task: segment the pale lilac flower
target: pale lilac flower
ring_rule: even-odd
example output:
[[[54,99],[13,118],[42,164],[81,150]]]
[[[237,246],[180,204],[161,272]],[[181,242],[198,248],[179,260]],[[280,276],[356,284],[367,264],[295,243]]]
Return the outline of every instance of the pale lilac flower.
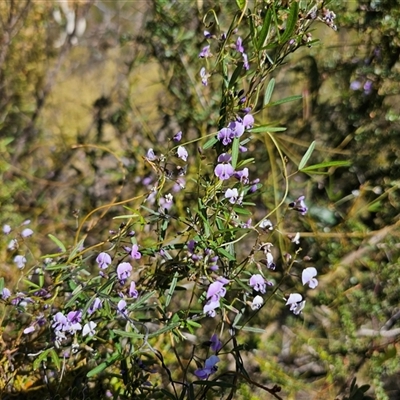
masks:
[[[233,167],[229,162],[231,161],[232,157],[227,153],[222,153],[218,158],[218,162],[221,163],[216,165],[214,172],[215,174],[219,179],[224,180],[228,179],[232,176],[234,172],[234,168]]]
[[[34,331],[35,331],[35,325],[32,325],[28,327],[23,330],[24,335],[25,334],[28,334]]]
[[[110,255],[105,252],[102,252],[97,256],[96,261],[98,264],[100,269],[106,269],[110,265],[112,261]]]
[[[356,91],[354,90],[359,90],[362,86],[361,82],[357,80],[353,81],[352,81],[350,85],[350,89]]]
[[[25,257],[21,255],[16,255],[18,256],[15,256],[13,261],[17,266],[19,269],[23,269],[24,268],[27,261]]]
[[[208,288],[206,297],[207,299],[214,298],[220,298],[225,296],[226,292],[226,288],[225,288],[223,283],[219,281],[214,281],[216,282],[211,283]]]
[[[247,167],[242,170],[238,171],[234,171],[236,172],[232,175],[237,179],[241,182],[241,183],[246,184],[249,182],[249,171]]]
[[[243,124],[239,121],[233,121],[229,123],[229,128],[233,133],[234,137],[241,137],[243,134],[245,129]]]
[[[97,310],[101,308],[102,304],[102,300],[99,298],[95,298],[93,302],[90,306],[87,312],[88,312],[89,315],[91,315]]]
[[[249,281],[249,284],[254,290],[263,294],[266,292],[266,284],[265,280],[262,276],[261,274],[255,274],[253,275],[252,275]]]
[[[252,310],[256,310],[260,309],[263,304],[264,300],[263,299],[260,295],[258,295],[254,297],[253,301],[251,306]]]
[[[141,258],[141,254],[138,249],[138,245],[137,244],[133,244],[132,248],[130,252],[130,256],[134,259],[139,259]]]
[[[177,150],[177,156],[183,160],[183,161],[187,161],[188,155],[188,153],[184,146],[179,146]]]
[[[205,30],[204,29],[203,35],[204,33],[204,37],[208,39],[212,37],[212,35],[209,31]]]
[[[125,300],[121,299],[118,303],[117,308],[119,312],[123,315],[127,314],[126,313],[126,308],[127,304]]]
[[[219,339],[217,335],[218,334],[213,334],[210,340],[210,347],[212,351],[217,352],[222,349],[222,343]]]
[[[7,235],[10,233],[12,229],[11,229],[10,225],[6,224],[3,227],[3,233]]]
[[[302,281],[303,285],[308,284],[311,289],[313,289],[317,287],[318,285],[318,280],[314,277],[317,275],[317,271],[316,268],[312,267],[307,267],[309,268],[304,269],[302,273]]]
[[[5,286],[2,290],[2,294],[1,296],[3,300],[4,300],[8,299],[11,295],[11,291],[7,288]]]
[[[219,307],[220,306],[220,302],[218,297],[214,298],[212,298],[204,305],[203,309],[203,313],[210,317],[215,317],[216,313],[215,309]]]
[[[221,360],[215,355],[211,355],[205,362],[205,366],[204,368],[195,370],[194,373],[198,378],[204,380],[208,378],[209,376],[217,371],[217,367],[216,364]]]
[[[173,139],[176,143],[177,142],[181,141],[182,137],[182,131],[177,132],[173,137]]]
[[[31,220],[27,219],[29,220],[25,220],[21,225],[22,226],[27,225],[31,223]]]
[[[218,132],[217,137],[217,139],[222,142],[223,145],[226,146],[231,143],[234,137],[234,132],[229,128],[223,128]]]
[[[27,228],[25,229],[21,232],[21,236],[24,238],[26,238],[32,235],[33,234],[33,230],[31,229]]]
[[[292,295],[291,293],[286,303],[286,305],[290,305],[290,311],[292,311],[295,315],[299,315],[300,313],[303,309],[305,305],[305,301],[302,301],[302,297],[301,295],[297,293],[293,293]]]
[[[236,51],[237,51],[241,53],[245,52],[244,51],[244,48],[242,44],[242,38],[240,37],[239,36],[236,42],[236,47],[235,45]]]
[[[233,189],[228,188],[225,193],[225,198],[228,199],[231,204],[235,204],[237,202],[239,195],[237,188],[233,188]]]
[[[67,326],[68,326],[68,321],[66,316],[61,312],[57,312],[53,317],[53,322],[52,327],[53,327],[55,331],[65,331]]]
[[[129,291],[129,295],[131,298],[135,298],[135,300],[138,296],[138,291],[136,289],[136,285],[134,281],[133,280],[130,284]]]
[[[152,161],[156,160],[157,157],[156,157],[153,149],[151,148],[150,147],[146,154],[146,158],[150,161]]]
[[[250,114],[246,114],[244,117],[242,122],[245,128],[248,129],[252,128],[254,123],[254,117]]]
[[[95,327],[98,325],[93,321],[89,321],[91,322],[86,323],[83,328],[82,333],[83,338],[85,335],[94,336],[96,332],[95,331]]]
[[[199,54],[199,58],[208,58],[212,56],[212,54],[210,50],[210,45],[206,45],[208,46],[203,47],[202,51]]]
[[[132,269],[132,265],[127,262],[121,262],[117,267],[117,271],[118,279],[121,281],[125,281],[130,276]]]

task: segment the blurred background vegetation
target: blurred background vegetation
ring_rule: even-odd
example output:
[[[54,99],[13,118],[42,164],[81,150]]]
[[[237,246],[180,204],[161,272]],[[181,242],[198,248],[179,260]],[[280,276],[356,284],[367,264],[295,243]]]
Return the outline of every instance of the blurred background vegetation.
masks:
[[[337,14],[337,32],[317,22],[311,35],[320,41],[302,49],[273,73],[277,85],[272,100],[302,93],[303,100],[262,110],[256,116],[256,123],[286,126],[288,130],[275,136],[294,169],[312,140],[318,141],[312,161],[350,160],[351,168],[332,168],[325,174],[296,176],[292,182],[292,195],[305,194],[311,213],[296,228],[301,232],[303,253],[318,270],[321,277],[318,289],[308,303],[303,318],[295,318],[284,311],[265,308],[253,323],[265,329],[265,335],[242,333],[240,339],[247,349],[245,361],[254,380],[262,384],[281,384],[287,399],[351,398],[350,387],[352,380],[372,386],[366,394],[379,399],[398,399],[400,395],[399,337],[400,333],[399,202],[400,162],[400,10],[396,0],[332,1],[328,7]],[[227,27],[236,8],[235,2],[197,0],[192,2],[163,0],[135,1],[50,1],[10,0],[0,2],[0,170],[2,185],[0,193],[1,223],[16,226],[29,217],[35,233],[33,240],[44,252],[54,250],[46,236],[51,232],[67,242],[73,239],[79,221],[95,208],[128,198],[147,190],[143,180],[151,171],[142,158],[149,147],[167,148],[169,139],[181,129],[186,140],[207,135],[217,130],[220,95],[218,81],[203,89],[199,77],[201,63],[197,57],[204,43],[202,18],[210,8],[214,9],[222,25]],[[274,151],[258,144],[250,148],[256,160],[253,168],[260,174],[265,189],[258,200],[258,215],[274,207],[273,187],[276,181]],[[121,213],[123,208],[107,207],[92,215],[85,227],[89,244],[105,238],[108,230],[118,227],[111,217]],[[6,238],[1,238],[1,274],[11,288],[17,278]],[[243,385],[238,398],[255,399],[266,395]],[[290,221],[290,233],[295,235],[294,222]]]

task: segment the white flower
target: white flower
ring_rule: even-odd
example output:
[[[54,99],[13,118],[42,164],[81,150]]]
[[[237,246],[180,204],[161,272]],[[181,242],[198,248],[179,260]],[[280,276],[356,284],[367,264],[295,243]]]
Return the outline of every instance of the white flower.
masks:
[[[302,273],[302,281],[303,285],[308,284],[311,289],[313,289],[318,286],[318,281],[315,277],[317,274],[317,270],[313,267],[309,267],[305,269],[304,269]]]
[[[21,255],[16,255],[18,256],[15,256],[13,261],[17,266],[19,269],[23,269],[24,268],[27,261],[25,257]]]
[[[257,295],[253,300],[252,304],[251,306],[252,310],[260,309],[263,303],[263,298],[259,295]]]
[[[177,150],[177,154],[179,158],[180,158],[184,161],[187,161],[188,153],[184,146],[179,146]]]
[[[303,300],[302,302],[302,297],[301,295],[297,293],[293,293],[292,295],[291,293],[286,303],[286,305],[290,305],[290,311],[292,311],[295,315],[299,315],[300,313],[303,309],[305,305],[305,301]]]
[[[259,225],[261,229],[268,230],[273,230],[273,226],[272,222],[268,219],[265,219],[261,221],[260,225]]]
[[[16,239],[12,239],[9,243],[7,248],[9,249],[7,250],[15,250],[18,246],[18,241]]]
[[[82,336],[86,336],[87,335],[92,336],[96,333],[95,330],[94,330],[97,325],[95,322],[91,321],[87,323],[83,326]]]

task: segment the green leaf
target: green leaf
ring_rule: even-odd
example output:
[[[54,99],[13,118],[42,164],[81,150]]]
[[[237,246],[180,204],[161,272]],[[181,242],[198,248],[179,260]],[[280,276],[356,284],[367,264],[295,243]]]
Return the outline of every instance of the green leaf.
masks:
[[[0,280],[0,291],[2,291],[4,287],[5,282],[3,277],[1,277]]]
[[[120,356],[118,353],[116,354],[115,354],[107,360],[103,362],[96,367],[89,371],[86,376],[89,377],[96,375],[101,372],[109,366],[115,363]]]
[[[232,75],[230,80],[229,83],[228,87],[231,88],[235,85],[236,82],[240,75],[243,68],[244,63],[243,62],[239,62],[235,70]]]
[[[69,258],[68,256],[68,261],[72,261],[78,253],[82,250],[83,246],[83,245],[85,238],[82,238],[72,250],[70,253]]]
[[[240,10],[240,11],[244,11],[243,10],[246,5],[246,0],[236,0],[236,4],[237,4]]]
[[[215,135],[215,137],[214,137],[210,139],[204,144],[203,149],[206,150],[214,146],[218,141],[218,140]]]
[[[48,235],[48,236],[58,247],[63,253],[66,252],[66,248],[62,242],[53,235],[51,234]]]
[[[46,359],[47,359],[48,353],[49,353],[51,349],[46,349],[37,357],[33,363],[33,370],[35,370],[40,367],[40,363]]]
[[[235,259],[235,257],[229,252],[225,249],[223,248],[218,248],[218,250],[217,250],[219,254],[224,256],[230,261],[234,261]]]
[[[296,26],[299,10],[299,5],[298,1],[293,1],[287,18],[285,31],[284,32],[280,39],[280,43],[286,42],[291,36]]]
[[[307,162],[311,156],[315,148],[316,142],[317,141],[313,141],[304,155],[301,160],[299,164],[298,169],[300,170],[304,168]]]
[[[61,367],[61,365],[60,360],[58,355],[54,349],[51,349],[49,352],[49,354],[52,360],[58,371],[60,371]]]
[[[265,125],[250,129],[249,132],[253,133],[257,133],[274,132],[280,132],[285,131],[288,129],[284,127],[274,127],[266,125]]]
[[[246,326],[235,326],[235,328],[241,330],[249,332],[258,333],[265,333],[265,329],[258,328]]]
[[[351,165],[351,162],[347,161],[327,161],[329,162],[325,162],[318,164],[312,165],[301,169],[301,172],[313,172],[317,170],[322,168],[339,167],[346,167]]]
[[[256,48],[258,50],[260,50],[264,45],[265,41],[268,36],[270,28],[272,13],[271,7],[270,9],[269,7],[266,14],[264,19],[262,28],[257,39]]]
[[[271,99],[273,92],[275,84],[275,80],[273,77],[269,82],[265,91],[264,100],[264,106],[268,105]]]
[[[300,100],[302,99],[302,95],[294,95],[268,104],[268,107],[270,107],[282,104],[289,102]]]
[[[238,159],[239,151],[240,139],[239,137],[235,137],[232,144],[232,154],[231,165],[232,165],[235,170],[236,168]]]
[[[178,272],[175,272],[174,276],[171,283],[165,303],[165,307],[169,307],[167,306],[169,305],[176,286],[178,280],[179,274]]]

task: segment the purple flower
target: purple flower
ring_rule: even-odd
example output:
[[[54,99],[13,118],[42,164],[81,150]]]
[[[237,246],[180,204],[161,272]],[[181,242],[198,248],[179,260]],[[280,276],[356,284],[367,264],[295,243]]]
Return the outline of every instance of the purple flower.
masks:
[[[112,261],[110,255],[105,252],[102,252],[97,256],[96,261],[98,264],[100,269],[104,269],[108,268],[109,264],[111,264]]]
[[[362,85],[358,80],[354,80],[356,81],[352,81],[350,85],[350,89],[354,91],[360,89]]]
[[[223,128],[218,132],[217,137],[217,139],[221,141],[224,146],[226,146],[231,143],[234,137],[234,132],[229,128]]]
[[[182,137],[182,131],[180,131],[176,133],[173,137],[173,141],[177,142],[181,141]]]
[[[302,281],[303,285],[308,284],[311,289],[313,289],[317,287],[318,285],[318,281],[315,277],[317,274],[317,270],[313,267],[309,267],[305,269],[304,269],[302,273]]]
[[[117,307],[118,312],[122,314],[122,315],[126,315],[126,308],[127,304],[125,300],[122,299],[118,302]]]
[[[25,229],[21,232],[21,236],[24,238],[26,238],[32,235],[33,234],[33,230],[31,229],[27,228]]]
[[[179,146],[177,150],[177,154],[179,158],[180,158],[184,161],[187,161],[188,153],[184,146]]]
[[[233,176],[241,182],[241,183],[246,184],[249,182],[248,175],[249,177],[249,171],[247,167],[240,171],[236,171]]]
[[[151,148],[150,147],[146,154],[146,159],[150,160],[148,161],[152,161],[156,160],[157,157],[156,156],[153,149]]]
[[[220,305],[220,303],[219,298],[211,298],[205,305],[203,308],[203,313],[210,317],[214,318],[216,314],[215,309],[219,307]]]
[[[308,209],[304,201],[305,197],[306,196],[300,196],[298,199],[293,202],[289,204],[289,207],[299,212],[300,212],[301,215],[305,215],[307,213]]]
[[[35,331],[35,326],[34,324],[30,326],[29,327],[24,329],[23,332],[24,334],[28,334],[34,331]]]
[[[242,122],[245,128],[248,129],[252,128],[254,124],[254,117],[250,114],[246,114],[244,117]]]
[[[129,288],[129,295],[131,298],[135,298],[135,300],[138,296],[138,291],[136,289],[136,285],[134,281],[132,281]]]
[[[141,258],[141,254],[138,249],[138,245],[137,244],[133,244],[132,248],[130,252],[130,256],[134,259],[139,259]]]
[[[225,193],[225,198],[229,199],[229,201],[231,204],[235,204],[237,202],[239,195],[237,188],[232,188],[234,189],[227,189]]]
[[[12,229],[11,229],[10,225],[6,224],[3,227],[3,233],[7,235],[10,233]]]
[[[52,327],[53,327],[55,331],[62,331],[67,330],[64,328],[68,326],[68,321],[64,314],[61,312],[57,312],[53,317],[53,322]]]
[[[218,338],[217,334],[213,334],[210,340],[210,347],[212,351],[217,352],[222,349],[222,343]]]
[[[236,42],[236,47],[235,45],[236,51],[237,51],[241,53],[245,52],[244,51],[244,48],[242,44],[242,40],[239,36]]]
[[[199,54],[199,58],[208,58],[212,56],[211,52],[210,51],[210,45],[206,45],[208,46],[205,46]]]
[[[234,169],[232,165],[229,163],[225,163],[227,164],[217,164],[214,171],[215,175],[221,180],[226,180],[230,178],[233,174],[234,173]]]
[[[100,309],[102,305],[102,301],[101,299],[96,297],[93,302],[90,306],[87,312],[88,312],[89,315],[92,315],[96,310]]]
[[[368,95],[369,94],[373,91],[372,90],[373,85],[372,81],[368,80],[367,80],[364,85],[363,87],[364,91],[364,93]]]
[[[226,288],[225,288],[223,283],[219,281],[214,281],[216,282],[211,283],[208,289],[206,297],[208,299],[213,298],[214,300],[217,296],[218,299],[225,296],[226,292]]]
[[[204,37],[208,39],[212,37],[212,34],[208,31],[204,30],[203,35],[204,33]]]
[[[252,275],[249,281],[249,284],[254,290],[263,294],[266,292],[266,283],[264,278],[259,274],[256,274]]]
[[[117,271],[118,279],[121,281],[125,281],[130,276],[132,269],[132,265],[127,262],[121,262],[117,267]]]
[[[242,136],[244,132],[245,129],[243,124],[239,121],[233,121],[229,123],[229,128],[233,133],[234,137],[236,137],[238,138]]]
[[[216,364],[220,361],[219,357],[212,355],[205,361],[205,366],[204,368],[195,370],[194,374],[200,379],[204,380],[208,378],[211,374],[215,373],[217,370]]]
[[[11,295],[11,293],[9,289],[5,287],[2,289],[2,293],[1,296],[3,300],[4,300],[8,299]]]

